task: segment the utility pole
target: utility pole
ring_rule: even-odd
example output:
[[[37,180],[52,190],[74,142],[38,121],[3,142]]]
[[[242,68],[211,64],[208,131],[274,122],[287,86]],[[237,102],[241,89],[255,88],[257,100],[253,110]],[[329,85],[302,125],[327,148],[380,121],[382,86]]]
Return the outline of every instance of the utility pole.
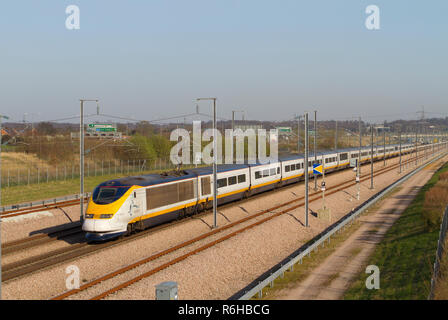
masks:
[[[308,187],[309,181],[308,173],[309,169],[308,150],[309,146],[308,145],[308,114],[309,113],[305,112],[305,124],[304,122],[305,130],[305,157],[304,162],[305,173],[304,171],[305,177],[305,227],[308,227],[308,210],[309,212],[308,201],[309,196],[308,193]]]
[[[216,102],[217,98],[198,98],[196,99],[197,101],[204,100],[213,100],[213,159],[214,157],[213,166],[213,217],[214,221],[213,228],[217,228],[217,134],[216,111]]]
[[[316,161],[316,148],[317,130],[317,111],[314,111],[314,153],[313,166]],[[313,171],[314,177],[314,190],[317,191],[317,176]]]

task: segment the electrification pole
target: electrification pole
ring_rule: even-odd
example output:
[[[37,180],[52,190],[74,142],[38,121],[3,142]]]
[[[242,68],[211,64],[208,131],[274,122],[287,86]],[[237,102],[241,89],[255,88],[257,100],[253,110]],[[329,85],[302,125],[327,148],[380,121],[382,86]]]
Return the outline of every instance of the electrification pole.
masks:
[[[297,144],[297,152],[299,155],[300,151],[300,122],[301,116],[296,114],[295,117],[295,118],[297,121],[297,127],[298,125],[297,132],[298,141]]]
[[[6,116],[0,115],[0,207],[1,205],[1,156],[2,138],[2,119],[8,119],[10,118]],[[2,299],[1,288],[2,277],[1,276],[2,271],[1,264],[1,216],[0,219],[0,300]]]
[[[241,112],[242,114],[242,118],[243,122],[244,120],[245,111],[243,110],[233,110],[232,113],[232,130],[234,130],[234,129],[235,113],[237,112]]]
[[[82,223],[84,219],[84,158],[85,154],[84,149],[84,102],[89,101],[95,101],[97,105],[97,113],[99,113],[99,107],[98,100],[96,99],[80,99],[80,222]]]
[[[317,130],[317,111],[314,111],[314,155],[313,164],[315,163],[317,158],[316,157],[316,148]],[[317,176],[318,175],[314,174],[314,170],[313,169],[314,181],[314,190],[317,191]]]
[[[373,176],[373,153],[374,155],[373,149],[374,151],[373,144],[373,126],[372,124],[370,128],[371,132],[371,184],[370,189],[374,189]]]
[[[386,143],[386,134],[385,130],[386,130],[385,124],[386,124],[384,121],[383,128],[383,166],[386,166],[386,153],[385,149]]]
[[[337,150],[338,146],[338,122],[336,119],[335,124],[335,150]]]
[[[197,101],[204,100],[213,100],[213,159],[214,157],[213,166],[213,217],[214,221],[213,228],[217,228],[217,134],[216,111],[216,102],[217,98],[197,98]]]
[[[361,153],[362,142],[361,131],[361,117],[359,117],[359,145],[358,160],[356,177],[357,189],[357,200],[360,200],[360,171]]]
[[[308,186],[309,180],[308,173],[309,169],[308,150],[309,146],[308,145],[308,113],[306,112],[304,116],[305,116],[304,122],[305,130],[305,154],[304,165],[305,171],[304,169],[305,179],[305,227],[308,227],[308,213],[309,209],[308,204],[308,196],[309,198],[308,191]]]
[[[402,150],[401,133],[401,128],[400,126],[399,133],[399,154],[400,158],[399,162],[400,162],[399,172],[401,175],[402,169]]]
[[[416,167],[418,164],[418,150],[417,146],[418,134],[418,127],[416,127],[415,138],[415,153],[416,151],[415,163]]]

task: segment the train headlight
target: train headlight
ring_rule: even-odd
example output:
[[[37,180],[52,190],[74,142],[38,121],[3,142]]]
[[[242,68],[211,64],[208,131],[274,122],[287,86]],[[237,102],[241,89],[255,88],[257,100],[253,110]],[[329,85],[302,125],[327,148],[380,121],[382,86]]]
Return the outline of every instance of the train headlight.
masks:
[[[107,219],[112,218],[113,214],[101,214],[100,217],[100,219]]]
[[[95,216],[92,214],[85,214],[85,218],[87,219],[91,219]]]

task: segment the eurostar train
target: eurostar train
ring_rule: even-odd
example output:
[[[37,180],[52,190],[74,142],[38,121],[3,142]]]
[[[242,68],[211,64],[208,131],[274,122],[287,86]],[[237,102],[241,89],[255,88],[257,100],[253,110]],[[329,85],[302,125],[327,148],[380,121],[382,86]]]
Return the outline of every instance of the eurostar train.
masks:
[[[106,240],[197,213],[213,207],[213,177],[212,166],[163,173],[128,177],[106,181],[102,183],[95,188],[89,201],[82,227],[86,234],[87,240],[91,241]],[[291,155],[286,157],[280,157],[277,162],[266,164],[248,164],[218,165],[217,172],[217,193],[218,205],[249,197],[253,195],[304,180],[304,155]],[[309,157],[308,168],[310,175],[313,171],[313,162],[323,164],[326,173],[344,169],[350,166],[350,159],[358,159],[359,149],[352,148],[333,151],[321,152]],[[375,161],[399,155],[399,145],[387,145],[384,151],[382,146],[374,147],[373,157]],[[361,151],[361,163],[371,162],[371,147],[363,147]],[[403,144],[401,148],[403,154],[415,152],[415,144]],[[417,147],[419,155],[425,148],[430,149],[433,145],[422,145]]]

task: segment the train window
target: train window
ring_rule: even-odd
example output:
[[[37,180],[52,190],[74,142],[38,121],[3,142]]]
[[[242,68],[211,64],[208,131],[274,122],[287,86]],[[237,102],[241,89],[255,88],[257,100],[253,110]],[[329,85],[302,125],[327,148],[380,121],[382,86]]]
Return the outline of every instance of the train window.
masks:
[[[189,200],[194,198],[194,184],[193,180],[189,181],[174,183],[146,189],[147,209],[152,209],[172,204],[183,201]]]
[[[277,174],[280,174],[280,167],[277,167]]]
[[[246,180],[246,175],[244,174],[240,175],[238,177],[238,183],[244,183]]]
[[[286,165],[288,166],[285,166],[285,172],[290,172],[290,165]]]
[[[210,177],[202,177],[201,180],[201,190],[202,195],[206,195],[211,194],[211,181]]]
[[[268,177],[269,175],[269,169],[265,169],[267,170],[263,170],[263,177]]]
[[[218,179],[217,182],[217,188],[219,188],[226,187],[227,185],[227,178],[221,178],[223,179]]]
[[[111,203],[118,199],[114,199],[116,198],[117,188],[105,187],[100,187],[99,190],[98,194],[95,199],[95,203],[100,204],[106,204]]]
[[[270,175],[275,175],[276,173],[276,168],[271,168],[270,171]]]
[[[261,171],[256,171],[255,174],[255,179],[257,179],[262,178]]]
[[[182,182],[177,184],[178,186],[178,201],[185,201],[189,199],[191,199],[195,197],[194,192],[194,182],[192,181],[185,181],[187,182]]]
[[[340,160],[347,160],[348,158],[348,154],[346,153],[342,153],[344,154],[340,154]]]
[[[228,183],[229,187],[231,185],[233,185],[237,183],[237,177],[235,176],[231,177],[229,177],[228,179]]]

